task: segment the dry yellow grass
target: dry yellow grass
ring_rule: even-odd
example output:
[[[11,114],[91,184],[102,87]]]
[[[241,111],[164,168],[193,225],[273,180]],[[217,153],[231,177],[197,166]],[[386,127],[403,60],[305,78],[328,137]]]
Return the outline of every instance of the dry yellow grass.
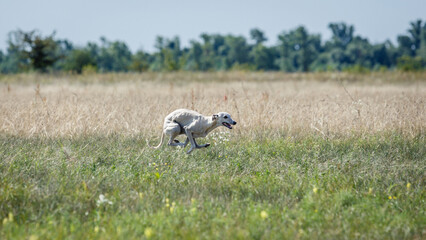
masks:
[[[109,134],[116,133],[126,135],[146,134],[152,136],[160,135],[163,117],[176,108],[190,108],[205,114],[210,114],[220,111],[230,112],[238,123],[233,133],[248,136],[255,136],[277,135],[285,133],[294,134],[319,134],[325,137],[394,131],[410,135],[424,134],[426,118],[425,107],[426,91],[425,74],[409,75],[400,75],[401,78],[408,78],[408,83],[397,82],[398,74],[369,75],[254,73],[176,73],[168,74],[64,76],[23,75],[3,76],[0,83],[0,133],[29,137],[34,136],[50,137],[65,136],[73,137],[89,134]],[[386,83],[386,78],[390,78],[392,83]]]

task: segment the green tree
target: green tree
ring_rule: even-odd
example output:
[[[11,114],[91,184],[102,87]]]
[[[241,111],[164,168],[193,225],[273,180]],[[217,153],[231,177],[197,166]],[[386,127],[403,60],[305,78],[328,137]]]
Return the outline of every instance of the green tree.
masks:
[[[357,36],[354,35],[355,29],[353,26],[342,23],[332,23],[328,25],[332,33],[332,38],[325,43],[324,50],[329,57],[328,64],[329,67],[336,70],[349,69],[354,68],[363,71],[368,68],[372,68],[375,64],[373,54],[373,46],[369,43],[368,39]],[[384,54],[381,55],[383,61]],[[378,51],[375,55],[379,55]]]
[[[314,61],[317,54],[317,48],[319,47],[320,41],[320,37],[318,36],[310,36],[307,31],[303,26],[296,28],[295,37],[295,44],[296,42],[295,49],[298,53],[299,51],[298,63],[301,68],[302,72],[308,72],[311,64]]]
[[[166,43],[165,48],[162,49],[164,58],[164,63],[165,69],[163,70],[170,71],[175,71],[180,69],[180,56],[181,58],[180,40],[177,36],[172,39],[166,39]]]
[[[279,44],[278,47],[279,57],[275,62],[276,66],[277,65],[281,71],[291,72],[295,71],[295,69],[293,65],[293,52],[294,48],[293,39],[293,34],[284,32],[278,36],[278,40]]]
[[[246,63],[248,63],[249,55],[248,57],[249,50],[248,52],[249,48],[248,46],[245,38],[241,36],[237,36],[229,35],[225,37],[225,48],[221,50],[224,51],[221,53],[226,55],[227,66],[231,66],[235,64],[240,65]]]
[[[203,42],[202,49],[202,53],[200,65],[200,70],[205,71],[210,70],[212,69],[214,65],[214,61],[215,55],[212,42],[212,37],[209,35],[205,33],[204,33],[199,36],[202,38]]]
[[[0,73],[6,73],[4,65],[6,61],[6,57],[8,57],[3,53],[4,52],[0,50]]]
[[[420,47],[417,53],[417,55],[421,57],[423,60],[424,66],[426,63],[426,21],[423,26],[421,31],[420,42]]]
[[[190,43],[191,46],[189,50],[187,56],[187,60],[184,69],[187,70],[193,71],[197,71],[201,70],[202,66],[201,61],[203,50],[202,46],[199,42],[192,40]]]
[[[20,44],[13,44],[17,42],[18,41],[12,39],[16,37],[20,37],[21,36],[16,36],[16,32],[10,32],[8,35],[8,46],[6,54],[3,55],[2,60],[0,64],[0,73],[16,73],[20,71],[25,71],[29,69],[30,65],[29,60],[23,54],[23,50],[24,46]]]
[[[56,54],[57,45],[53,38],[53,35],[43,38],[39,34],[32,39],[30,35],[27,40],[31,48],[31,49],[28,53],[30,59],[33,67],[38,70],[45,72],[47,68],[52,66],[59,58]]]
[[[179,70],[179,59],[176,59],[171,49],[165,48],[164,50],[163,48],[164,64],[164,69],[162,70],[169,71],[175,71]]]
[[[332,32],[332,40],[334,47],[340,47],[344,49],[345,49],[348,44],[352,41],[355,28],[351,24],[350,26],[346,25],[347,24],[342,22],[340,23],[330,23],[328,27],[329,27]]]
[[[400,56],[416,56],[421,47],[422,41],[423,28],[426,26],[422,26],[422,20],[417,20],[413,22],[410,22],[410,28],[406,31],[408,31],[409,35],[399,35],[397,38],[398,43],[399,47],[399,52]]]
[[[389,41],[385,42],[387,43],[377,44],[373,46],[372,47],[372,62],[377,66],[383,66],[390,67],[392,64],[392,59],[389,48],[390,49],[393,46],[391,42]]]
[[[74,48],[73,44],[69,41],[65,39],[66,40],[57,40],[56,42],[57,46],[55,55],[59,57],[53,66],[53,69],[57,71],[63,70],[65,62],[67,58],[67,56],[69,56]]]
[[[413,46],[415,53],[419,48],[420,50],[421,41],[422,35],[421,37],[422,31],[422,20],[418,19],[417,21],[411,22],[410,23],[411,28],[407,31],[411,34],[410,35],[412,43],[412,48]]]
[[[186,57],[182,55],[182,51],[180,45],[180,40],[178,36],[171,39],[168,39],[161,36],[156,37],[155,47],[158,51],[153,54],[152,59],[150,66],[150,70],[155,71],[174,71],[178,70],[182,68],[186,61]]]
[[[418,71],[422,69],[422,61],[421,57],[417,56],[418,57],[405,56],[401,56],[403,57],[398,58],[397,67],[399,70],[407,72],[410,71]]]
[[[373,59],[372,54],[372,46],[368,41],[368,40],[359,36],[355,36],[352,40],[347,46],[344,54],[348,57],[346,59],[349,61],[345,63],[348,65],[356,65],[361,66],[365,68],[371,68],[372,64],[371,60]]]
[[[254,47],[250,53],[250,57],[252,58],[252,61],[257,71],[258,70],[273,70],[275,69],[274,62],[274,53],[273,49],[263,46],[263,44],[259,43]]]
[[[25,32],[21,30],[17,30],[9,33],[8,46],[9,53],[12,55],[12,59],[18,64],[18,68],[22,70],[28,70],[30,67],[38,71],[45,72],[49,68],[61,57],[56,54],[58,53],[57,49],[58,47],[57,43],[54,39],[55,32],[50,35],[51,36],[44,37],[36,30],[28,32]]]
[[[255,41],[255,45],[251,48],[251,50],[249,54],[250,59],[256,70],[272,70],[275,68],[274,61],[274,49],[272,48],[265,47],[263,44],[267,39],[264,34],[264,32],[259,29],[255,28],[250,30],[250,35],[251,39]]]
[[[132,53],[124,42],[118,41],[111,42],[102,36],[101,41],[101,46],[99,50],[99,54],[97,58],[97,66],[101,72],[108,72],[112,71],[117,72],[122,71],[126,71],[128,70],[132,60]]]
[[[82,73],[83,68],[87,66],[91,66],[96,67],[96,61],[94,57],[92,55],[89,49],[85,48],[87,49],[75,49],[71,51],[71,52],[64,62],[63,66],[64,70],[74,72],[80,74]]]
[[[266,41],[267,41],[267,39],[264,34],[264,32],[259,29],[255,28],[250,30],[250,35],[251,39],[255,41],[255,45],[261,44],[262,43]]]
[[[132,57],[132,61],[129,67],[130,72],[131,71],[138,72],[144,72],[148,70],[149,68],[150,59],[150,55],[149,54],[142,51],[137,51]]]
[[[306,29],[302,26],[301,26],[293,30],[288,33],[283,33],[278,36],[279,42],[279,49],[280,57],[277,63],[281,70],[286,71],[301,71],[306,72],[310,70],[310,67],[318,55],[321,50],[321,41],[319,35],[310,35]]]
[[[156,39],[155,45],[154,45],[157,50],[153,55],[153,60],[150,66],[150,70],[155,71],[175,71],[180,69],[183,61],[182,56],[182,52],[180,46],[180,40],[177,36],[171,39],[168,39],[161,36],[157,36]]]
[[[214,35],[210,35],[214,54],[214,69],[217,70],[224,70],[229,69],[229,66],[227,62],[226,50],[225,41],[225,36],[218,34],[212,34]]]
[[[399,54],[401,56],[414,56],[415,54],[415,48],[412,41],[410,37],[406,35],[399,35],[397,38]]]
[[[153,56],[154,60],[153,61],[150,65],[150,70],[153,71],[160,71],[164,69],[164,54],[163,49],[165,46],[164,42],[164,38],[161,36],[157,36],[155,42],[154,47],[156,48],[157,52],[155,52]]]

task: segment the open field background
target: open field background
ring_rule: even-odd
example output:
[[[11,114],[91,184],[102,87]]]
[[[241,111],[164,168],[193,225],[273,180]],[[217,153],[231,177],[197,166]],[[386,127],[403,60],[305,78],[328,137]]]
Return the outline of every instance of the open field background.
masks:
[[[178,108],[190,108],[207,115],[222,111],[230,112],[240,124],[234,131],[237,135],[265,136],[280,135],[289,133],[298,135],[315,133],[328,137],[338,135],[367,134],[386,131],[396,131],[413,136],[424,133],[426,114],[426,74],[401,75],[402,80],[393,84],[383,83],[388,76],[395,82],[395,76],[388,74],[377,75],[374,82],[374,75],[363,76],[339,74],[316,74],[238,73],[220,73],[202,74],[180,73],[181,74],[113,75],[95,75],[83,77],[52,77],[19,75],[14,79],[4,77],[0,97],[0,132],[27,137],[36,136],[52,137],[65,136],[72,137],[88,134],[117,134],[133,136],[140,134],[147,135],[160,134],[163,120],[168,113]]]
[[[29,75],[0,76],[0,239],[308,239],[422,239],[426,237],[425,192],[426,153],[425,124],[426,74],[379,73],[359,75],[328,73],[306,74],[258,73],[231,72],[227,73],[112,74],[79,76]],[[146,139],[158,143],[164,116],[172,110],[183,107],[194,109],[206,114],[227,110],[239,124],[232,130],[218,129],[205,140],[213,144],[210,148],[196,151],[189,155],[180,149],[165,147],[157,151],[146,147]]]

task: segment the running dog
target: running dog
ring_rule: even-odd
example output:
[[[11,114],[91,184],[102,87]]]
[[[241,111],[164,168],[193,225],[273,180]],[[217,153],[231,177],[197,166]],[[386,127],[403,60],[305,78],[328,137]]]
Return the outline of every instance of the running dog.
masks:
[[[167,135],[169,136],[168,146],[180,146],[184,148],[190,142],[192,147],[187,152],[188,154],[197,148],[202,148],[210,146],[209,142],[208,144],[198,145],[195,141],[196,138],[205,137],[214,129],[220,126],[224,126],[232,130],[232,125],[236,125],[238,123],[232,119],[229,113],[224,112],[220,112],[211,116],[206,116],[194,111],[186,109],[179,109],[174,111],[165,117],[163,127],[163,131],[159,145],[151,148],[159,148],[163,144],[164,136]],[[184,143],[182,143],[175,139],[178,135],[185,134],[187,137]]]

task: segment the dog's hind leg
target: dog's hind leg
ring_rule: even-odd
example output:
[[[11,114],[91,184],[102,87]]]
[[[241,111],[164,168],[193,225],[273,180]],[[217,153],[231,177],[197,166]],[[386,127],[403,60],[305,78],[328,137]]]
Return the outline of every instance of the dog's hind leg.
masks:
[[[168,143],[169,146],[184,146],[184,143],[180,143],[177,139],[176,141],[175,139],[181,132],[180,126],[179,125],[175,123],[172,123],[168,125],[165,131],[170,137]]]
[[[168,144],[170,146],[180,146],[182,147],[187,146],[183,143],[181,143],[177,140],[174,139],[180,134],[178,133],[174,133],[176,134],[171,134],[169,139]]]
[[[189,138],[187,137],[184,143],[184,146],[183,147],[185,148],[189,142]]]

